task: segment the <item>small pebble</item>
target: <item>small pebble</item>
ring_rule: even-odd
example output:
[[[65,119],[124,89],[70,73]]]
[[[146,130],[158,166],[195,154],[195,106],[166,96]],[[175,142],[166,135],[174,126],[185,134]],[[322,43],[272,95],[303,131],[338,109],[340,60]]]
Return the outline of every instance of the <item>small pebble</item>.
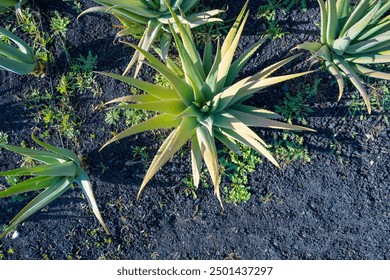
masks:
[[[12,235],[11,239],[15,239],[19,237],[19,232],[15,231]]]

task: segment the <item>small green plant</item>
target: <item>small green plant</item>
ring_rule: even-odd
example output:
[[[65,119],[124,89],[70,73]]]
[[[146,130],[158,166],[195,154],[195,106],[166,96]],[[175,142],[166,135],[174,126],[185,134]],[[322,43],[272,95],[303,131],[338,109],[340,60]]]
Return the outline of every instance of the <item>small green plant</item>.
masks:
[[[386,112],[390,111],[390,92],[388,86],[385,82],[381,81],[376,83],[371,87],[372,93],[370,97],[370,102],[373,110],[379,112],[384,113],[385,120],[387,119]],[[356,93],[352,93],[351,98],[347,103],[348,107],[348,113],[353,117],[357,117],[361,120],[366,119],[367,115],[364,111],[365,104],[359,97]]]
[[[390,63],[390,36],[389,32],[390,22],[390,17],[386,14],[390,7],[390,1],[372,0],[362,0],[353,7],[350,0],[329,0],[325,2],[322,0],[317,0],[321,10],[321,42],[306,42],[296,47],[299,49],[305,49],[311,51],[315,57],[324,61],[327,69],[337,80],[339,89],[339,100],[341,99],[344,89],[344,77],[348,78],[361,94],[366,105],[368,113],[371,113],[371,108],[370,101],[362,80],[359,76],[366,76],[374,78],[390,80],[390,74],[371,69],[363,65],[370,64]]]
[[[303,84],[298,90],[293,93],[287,92],[283,100],[283,105],[275,105],[275,111],[280,114],[290,122],[294,121],[298,121],[304,124],[307,124],[307,121],[305,119],[310,112],[314,111],[308,106],[307,101],[311,98],[317,95],[319,86],[321,79],[316,79],[312,85],[307,84]]]
[[[277,12],[279,11],[285,14],[290,12],[293,6],[299,2],[301,2],[301,6],[303,10],[306,10],[306,1],[294,0],[293,1],[289,0],[269,0],[264,4],[259,6],[256,16],[256,18],[264,20],[263,28],[267,34],[269,34],[273,39],[277,39],[283,37],[289,33],[284,31],[277,19]]]
[[[232,203],[236,204],[248,202],[251,196],[249,181],[248,175],[255,171],[257,165],[263,162],[261,157],[258,153],[247,146],[240,145],[240,152],[236,153],[224,148],[222,152],[221,151],[220,164],[223,175],[228,177],[224,191],[226,197],[226,201]]]
[[[86,57],[81,55],[74,59],[70,59],[71,65],[69,70],[62,74],[55,88],[57,92],[53,94],[48,91],[42,92],[36,89],[32,89],[25,94],[27,107],[31,110],[36,121],[44,124],[45,128],[42,136],[46,137],[53,132],[53,129],[67,138],[73,140],[76,144],[79,133],[79,128],[83,121],[78,115],[76,110],[72,101],[72,97],[78,94],[82,94],[86,91],[90,91],[94,96],[99,95],[101,91],[99,85],[95,80],[95,75],[92,70],[96,67],[97,60],[97,56],[92,55],[90,51]]]
[[[100,88],[95,80],[95,76],[93,72],[97,65],[98,57],[94,55],[89,51],[87,56],[80,55],[75,59],[68,56],[68,60],[71,62],[71,66],[70,70],[66,74],[66,76],[63,81],[66,86],[68,94],[71,94],[76,92],[81,93],[86,90],[90,90],[93,94],[95,96],[100,94]]]
[[[130,1],[124,0],[92,0],[103,6],[94,7],[86,10],[79,16],[92,12],[102,12],[111,14],[117,18],[123,25],[123,30],[118,33],[118,37],[129,35],[140,39],[138,47],[145,51],[149,50],[156,40],[160,39],[160,48],[164,57],[166,59],[172,37],[172,32],[178,32],[175,25],[172,31],[168,24],[175,24],[168,8],[169,3],[174,11],[181,14],[180,18],[184,20],[190,28],[194,28],[204,24],[223,21],[214,17],[224,11],[220,10],[213,10],[205,12],[195,13],[191,13],[191,10],[198,4],[199,0],[172,0],[168,2],[165,0],[134,0]],[[142,65],[142,61],[146,58],[137,49],[124,73],[125,74],[137,63],[135,75],[136,77]]]
[[[311,161],[311,158],[308,152],[308,148],[304,145],[304,141],[303,137],[293,133],[283,133],[281,138],[274,134],[274,140],[272,145],[273,147],[272,149],[278,160],[282,162],[283,165],[286,165],[296,161],[300,161],[302,163],[306,163]]]
[[[135,146],[131,146],[132,153],[134,158],[140,158],[142,162],[146,163],[149,162],[149,155],[147,151],[147,147]]]
[[[75,140],[79,133],[78,129],[80,122],[70,101],[70,95],[61,92],[54,97],[49,91],[41,92],[37,89],[32,89],[26,93],[26,106],[34,113],[32,113],[36,121],[44,124],[45,128],[42,137],[48,137],[53,132],[52,129],[59,132],[62,135],[69,139]]]
[[[168,6],[180,35],[174,33],[174,26],[170,26],[179,55],[181,68],[170,59],[166,58],[166,64],[162,63],[155,57],[138,46],[129,44],[148,59],[149,64],[167,78],[172,87],[168,88],[127,77],[114,74],[101,73],[108,76],[127,83],[146,92],[146,94],[130,95],[113,100],[107,104],[120,103],[116,108],[142,109],[158,113],[158,115],[125,130],[108,141],[102,148],[120,139],[149,130],[170,128],[174,128],[162,145],[151,163],[140,188],[139,195],[146,185],[162,166],[189,141],[191,142],[192,169],[195,187],[199,185],[201,167],[203,159],[211,176],[215,193],[221,204],[218,159],[215,139],[219,140],[231,150],[235,152],[239,151],[238,143],[246,145],[262,154],[274,164],[279,165],[266,148],[266,144],[249,126],[296,130],[311,130],[306,128],[277,121],[280,116],[272,112],[245,105],[242,103],[257,92],[275,84],[305,75],[309,72],[273,77],[268,77],[274,72],[298,56],[293,56],[262,70],[253,76],[246,77],[234,83],[235,79],[242,68],[265,40],[261,40],[240,56],[237,60],[233,61],[235,51],[238,45],[244,26],[249,14],[246,10],[247,2],[227,36],[222,46],[218,43],[215,57],[213,55],[211,42],[206,46],[202,60],[198,52],[189,26],[182,23],[171,7]]]
[[[91,184],[88,176],[81,167],[81,164],[76,154],[66,149],[56,147],[39,140],[32,135],[32,139],[39,145],[48,151],[37,150],[8,145],[2,145],[6,149],[29,158],[40,163],[36,166],[19,168],[13,170],[0,172],[0,176],[14,176],[18,177],[25,176],[32,176],[33,178],[18,183],[0,192],[0,198],[12,196],[22,193],[45,189],[29,203],[10,221],[10,225],[6,228],[0,236],[1,240],[7,233],[13,230],[16,226],[53,201],[70,188],[75,183],[81,188],[90,206],[96,217],[108,234],[108,230],[102,218],[95,200]]]
[[[22,17],[19,19],[18,24],[23,32],[29,35],[33,43],[32,46],[35,52],[37,59],[45,63],[53,60],[51,53],[48,50],[48,45],[52,39],[52,36],[40,30],[39,17],[40,15],[32,12],[29,8],[26,8],[21,10]]]
[[[45,67],[44,63],[36,58],[33,51],[27,43],[9,31],[5,29],[0,27],[0,35],[5,36],[9,40],[13,42],[17,47],[15,47],[5,42],[0,41],[0,70],[5,70],[10,71],[17,74],[24,75],[30,74],[40,76],[45,73]]]
[[[108,125],[116,126],[120,119],[120,110],[118,109],[114,109],[106,112],[105,121]]]
[[[70,23],[71,23],[70,19],[66,17],[62,17],[60,13],[58,11],[54,11],[54,15],[51,19],[50,24],[51,31],[52,31],[54,36],[58,36],[57,35],[63,38],[67,37],[66,36],[67,28]]]

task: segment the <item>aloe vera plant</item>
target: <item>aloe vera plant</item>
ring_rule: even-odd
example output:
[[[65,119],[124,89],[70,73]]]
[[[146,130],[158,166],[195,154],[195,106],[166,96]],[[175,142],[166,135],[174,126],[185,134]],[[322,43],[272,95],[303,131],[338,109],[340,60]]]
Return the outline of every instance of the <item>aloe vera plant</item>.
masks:
[[[93,7],[84,11],[81,15],[92,12],[100,12],[109,13],[115,16],[123,24],[124,29],[117,34],[119,37],[129,35],[140,39],[138,46],[143,50],[148,51],[156,40],[160,39],[160,48],[164,57],[166,57],[172,37],[170,32],[177,32],[177,27],[174,26],[174,31],[169,28],[169,22],[175,25],[167,5],[170,4],[173,10],[181,13],[180,18],[187,23],[190,28],[194,28],[207,23],[223,21],[215,17],[224,10],[213,10],[205,12],[195,13],[191,13],[191,10],[198,4],[199,0],[109,0],[92,0],[103,6]],[[142,65],[143,58],[142,52],[136,51],[124,73],[125,74],[137,63],[135,74],[136,77]]]
[[[46,150],[38,150],[9,145],[3,145],[4,148],[38,162],[41,164],[31,167],[24,167],[8,171],[0,172],[0,176],[14,176],[18,177],[25,176],[33,176],[34,177],[18,183],[0,192],[0,198],[12,196],[22,193],[40,190],[44,190],[33,199],[11,220],[9,225],[0,236],[1,239],[18,225],[63,194],[75,183],[81,188],[90,206],[96,217],[107,233],[109,233],[107,228],[102,218],[95,200],[91,184],[88,176],[85,171],[81,168],[80,162],[76,154],[66,149],[53,146],[39,140],[33,135],[32,137],[35,142]]]
[[[311,130],[306,128],[278,121],[279,115],[272,112],[243,104],[244,101],[266,87],[304,75],[309,72],[273,77],[269,77],[272,73],[295,58],[296,56],[291,57],[270,66],[251,76],[235,81],[238,73],[266,39],[259,41],[234,61],[233,58],[249,13],[246,9],[248,2],[246,3],[222,45],[218,42],[215,57],[213,61],[212,43],[208,43],[204,51],[203,60],[197,51],[190,28],[187,23],[182,23],[171,7],[168,6],[180,35],[172,32],[179,55],[181,67],[169,58],[163,63],[155,57],[138,46],[129,44],[145,56],[149,65],[161,73],[169,82],[172,88],[168,88],[127,77],[107,73],[103,74],[124,82],[143,90],[146,94],[125,96],[111,101],[108,104],[121,103],[116,107],[156,111],[158,115],[123,131],[106,143],[102,148],[113,142],[126,137],[149,130],[173,128],[155,156],[143,180],[138,196],[149,181],[166,162],[184,145],[190,140],[191,146],[192,168],[194,183],[198,187],[203,159],[211,176],[215,193],[221,203],[218,163],[216,143],[216,138],[234,152],[239,153],[239,143],[249,146],[266,157],[274,164],[278,166],[277,162],[266,148],[266,144],[249,126],[293,130]]]
[[[390,73],[379,72],[366,65],[372,65],[384,63],[390,63],[390,15],[385,16],[390,7],[390,1],[372,0],[362,0],[355,6],[352,5],[350,0],[329,0],[325,2],[322,0],[317,0],[319,4],[321,12],[321,42],[307,42],[298,46],[299,49],[305,49],[310,51],[317,57],[325,61],[325,65],[330,73],[337,79],[339,90],[339,101],[343,95],[344,85],[344,77],[348,78],[358,90],[363,98],[369,113],[371,112],[371,108],[369,98],[363,82],[359,76],[366,76],[381,79],[385,79],[390,80]]]
[[[0,41],[0,70],[7,70],[17,74],[24,75],[30,74],[39,76],[45,73],[45,67],[43,63],[36,59],[34,53],[28,44],[23,40],[9,31],[5,29],[0,27],[0,35],[4,36],[14,43],[16,47],[13,46],[4,42]]]

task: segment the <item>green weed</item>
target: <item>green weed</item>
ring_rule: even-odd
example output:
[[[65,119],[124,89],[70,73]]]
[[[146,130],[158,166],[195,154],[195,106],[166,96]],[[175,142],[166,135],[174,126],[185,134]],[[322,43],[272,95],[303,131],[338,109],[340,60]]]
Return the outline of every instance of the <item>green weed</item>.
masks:
[[[274,135],[274,140],[272,146],[273,153],[275,154],[280,163],[284,166],[296,161],[300,161],[303,164],[311,161],[311,158],[309,154],[308,149],[304,144],[304,140],[302,136],[292,132],[283,133],[281,137]]]
[[[240,146],[241,155],[239,155],[230,151],[225,148],[221,151],[220,160],[220,164],[222,171],[222,177],[227,177],[229,186],[226,185],[224,188],[225,198],[226,202],[231,203],[237,204],[242,203],[249,201],[251,195],[248,175],[256,170],[257,165],[263,162],[261,156],[256,152],[250,148],[244,145]]]
[[[294,120],[298,121],[305,125],[308,123],[305,119],[313,110],[308,106],[307,101],[313,97],[317,94],[319,85],[322,79],[315,79],[312,85],[305,84],[299,89],[293,93],[287,92],[282,105],[276,105],[274,110],[288,120],[288,122],[292,122]]]
[[[71,23],[70,19],[66,17],[62,17],[60,13],[58,11],[54,11],[54,15],[51,19],[50,22],[50,26],[53,36],[60,36],[61,38],[65,38],[66,36],[67,28],[70,23]]]

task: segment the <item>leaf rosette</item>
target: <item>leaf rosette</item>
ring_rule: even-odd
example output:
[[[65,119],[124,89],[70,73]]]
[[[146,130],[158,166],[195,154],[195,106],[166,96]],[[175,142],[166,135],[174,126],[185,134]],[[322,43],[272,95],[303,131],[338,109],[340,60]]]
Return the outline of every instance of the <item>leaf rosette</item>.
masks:
[[[348,78],[358,90],[363,98],[369,113],[371,113],[371,108],[369,98],[363,82],[360,76],[365,76],[374,78],[390,80],[390,74],[372,69],[376,64],[390,63],[390,17],[387,13],[390,7],[390,1],[386,0],[362,0],[355,6],[352,5],[350,0],[329,0],[325,2],[322,0],[317,0],[319,4],[321,12],[321,42],[306,42],[296,47],[299,49],[305,49],[310,51],[317,57],[325,61],[325,65],[330,73],[337,79],[339,90],[339,100],[341,99],[344,89],[344,78]]]
[[[189,25],[176,15],[173,9],[168,5],[179,34],[173,32],[174,26],[170,24],[175,44],[179,55],[180,63],[176,64],[172,59],[167,58],[165,64],[155,57],[138,46],[129,44],[145,56],[148,64],[162,74],[168,80],[171,87],[164,87],[128,77],[107,73],[100,73],[129,84],[142,90],[145,94],[125,96],[108,102],[108,104],[119,103],[115,107],[147,110],[157,112],[156,116],[129,128],[112,138],[102,148],[122,138],[150,130],[172,128],[172,131],[162,144],[149,167],[139,191],[139,195],[150,180],[167,161],[187,142],[191,142],[192,173],[195,186],[199,185],[201,168],[204,160],[214,186],[214,190],[222,206],[222,201],[220,193],[219,171],[216,142],[216,138],[232,151],[239,153],[239,143],[246,145],[263,155],[278,167],[276,160],[267,149],[267,144],[249,127],[258,127],[291,130],[312,130],[307,128],[277,121],[281,116],[273,112],[243,104],[243,102],[261,90],[278,83],[302,76],[310,72],[270,77],[278,69],[295,59],[298,55],[293,56],[276,63],[251,76],[235,81],[238,74],[252,56],[266,39],[262,39],[234,60],[234,55],[249,14],[246,10],[248,2],[247,1],[222,45],[218,42],[214,55],[211,41],[207,43],[204,50],[203,59],[198,52]],[[162,51],[156,50],[161,55]]]

